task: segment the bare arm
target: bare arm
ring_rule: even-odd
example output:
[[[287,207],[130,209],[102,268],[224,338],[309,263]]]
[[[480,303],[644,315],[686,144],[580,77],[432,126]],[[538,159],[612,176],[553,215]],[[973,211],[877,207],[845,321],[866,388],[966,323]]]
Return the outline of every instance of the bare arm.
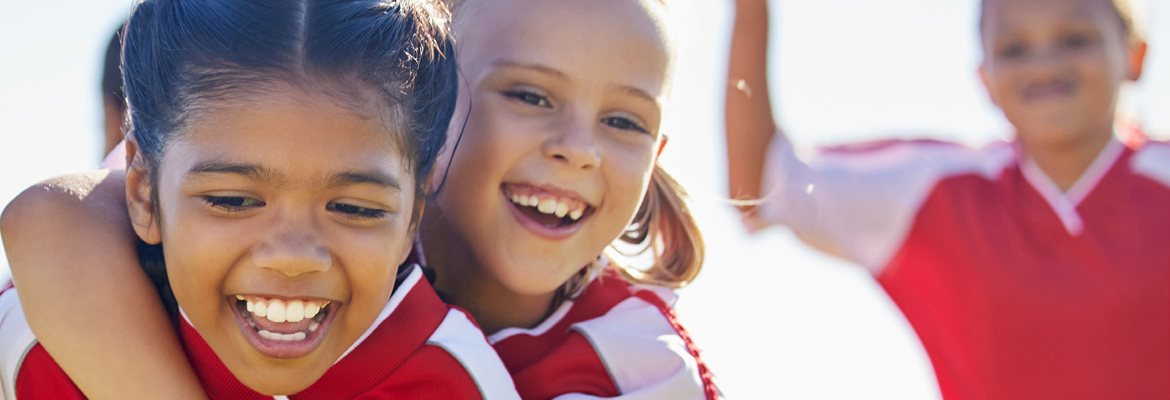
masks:
[[[96,399],[135,398],[206,399],[205,395],[181,347],[153,285],[139,267],[135,250],[136,238],[127,216],[123,172],[97,171],[58,178],[33,186],[10,203],[0,217],[0,230],[27,319],[39,341],[86,395]]]
[[[768,8],[766,0],[737,0],[729,62],[725,112],[729,193],[732,198],[738,200],[755,200],[761,197],[761,182],[769,144],[777,129],[772,112],[767,80],[768,20]],[[749,206],[743,206],[739,209],[749,215],[753,208]]]
[[[978,170],[986,158],[972,151],[954,146],[922,145],[908,142],[864,151],[839,153],[817,151],[798,153],[774,120],[768,82],[769,16],[767,0],[737,0],[729,59],[725,127],[727,145],[729,194],[733,199],[750,201],[740,205],[746,228],[754,231],[772,224],[782,224],[792,229],[802,241],[824,252],[859,263],[878,273],[904,238],[921,202],[940,177],[959,171]]]

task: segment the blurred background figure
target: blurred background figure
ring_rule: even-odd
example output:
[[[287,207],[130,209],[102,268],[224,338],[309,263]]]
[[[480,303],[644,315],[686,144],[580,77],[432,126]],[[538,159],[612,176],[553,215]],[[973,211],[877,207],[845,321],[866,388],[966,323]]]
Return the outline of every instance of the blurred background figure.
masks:
[[[1149,140],[1131,121],[1118,120],[1116,108],[1122,85],[1142,77],[1147,48],[1143,32],[1135,26],[1132,7],[1124,0],[982,0],[979,23],[983,51],[978,70],[989,97],[1010,123],[1011,138],[976,148],[935,140],[885,140],[809,152],[798,150],[773,119],[767,81],[768,21],[767,0],[738,0],[730,56],[726,117],[730,195],[742,199],[762,199],[757,206],[743,206],[745,226],[754,231],[775,223],[790,227],[806,244],[864,267],[894,300],[916,331],[932,361],[943,399],[1170,399],[1170,143]]]
[[[101,82],[103,114],[103,137],[104,143],[101,154],[105,158],[102,164],[103,168],[121,169],[125,167],[125,160],[124,147],[120,146],[126,132],[125,124],[127,107],[120,68],[121,62],[121,35],[124,25],[115,31],[107,45],[103,64]]]
[[[101,83],[103,114],[103,144],[101,156],[105,157],[123,140],[126,105],[120,69],[121,39],[121,26],[112,36],[106,48],[102,72]]]

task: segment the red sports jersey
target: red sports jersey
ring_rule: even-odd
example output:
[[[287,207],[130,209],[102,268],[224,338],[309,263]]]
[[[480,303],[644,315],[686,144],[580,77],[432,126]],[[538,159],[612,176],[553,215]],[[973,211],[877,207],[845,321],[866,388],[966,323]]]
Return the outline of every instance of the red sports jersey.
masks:
[[[488,337],[508,369],[522,398],[531,400],[563,398],[684,399],[716,399],[719,395],[710,374],[686,332],[678,322],[670,306],[676,298],[670,289],[631,285],[611,270],[590,283],[577,299],[563,304],[549,318],[533,329],[508,328]]]
[[[506,370],[479,330],[465,313],[442,303],[416,267],[397,288],[373,326],[316,383],[295,395],[274,397],[280,399],[518,399],[517,395]],[[25,323],[15,290],[9,290],[0,295],[0,339],[4,345],[1,351],[5,396],[10,399],[80,399],[85,398],[36,341]],[[209,396],[214,399],[273,399],[245,387],[227,369],[189,323],[181,321],[180,339]]]
[[[806,162],[798,159],[789,143],[780,137],[772,146],[764,184],[770,193],[759,213],[762,221],[788,224],[805,242],[868,267],[915,328],[931,360],[945,399],[1170,399],[1170,144],[1150,141],[1133,129],[1125,141],[1113,139],[1074,186],[1064,193],[1012,143],[999,143],[977,150],[940,142],[888,142],[823,151]]]

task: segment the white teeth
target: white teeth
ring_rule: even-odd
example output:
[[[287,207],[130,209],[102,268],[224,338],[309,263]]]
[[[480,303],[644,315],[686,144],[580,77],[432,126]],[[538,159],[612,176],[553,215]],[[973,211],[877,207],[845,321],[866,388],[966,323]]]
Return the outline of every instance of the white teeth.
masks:
[[[513,203],[517,203],[518,204],[520,203],[520,199],[519,195],[515,194],[511,194],[510,199]]]
[[[537,209],[542,213],[547,214],[552,214],[556,210],[557,204],[556,200],[552,199],[545,199],[540,201],[537,205]]]
[[[236,295],[237,300],[245,300],[244,296],[240,295]]]
[[[256,302],[253,313],[259,317],[267,317],[268,311],[267,313],[268,305],[266,302],[261,300]]]
[[[310,324],[309,329],[308,327],[309,332],[315,332],[315,330],[321,325],[317,322],[314,322]]]
[[[526,202],[526,206],[536,207],[538,204],[540,200],[535,196],[529,196]]]
[[[574,210],[568,214],[570,218],[571,219],[575,221],[579,219],[583,214],[585,210],[583,208]]]
[[[307,334],[303,332],[297,332],[289,334],[284,334],[271,332],[266,330],[259,330],[258,333],[262,338],[270,340],[283,341],[295,341],[304,340],[307,336]]]
[[[569,211],[569,206],[566,204],[561,202],[557,202],[555,210],[555,215],[558,217],[564,217]]]
[[[267,319],[273,322],[281,323],[286,321],[286,316],[287,306],[284,301],[277,299],[270,300],[267,310]]]
[[[286,312],[286,320],[289,322],[299,322],[305,318],[304,303],[300,300],[293,300],[288,303],[288,306]]]
[[[310,302],[305,304],[304,311],[304,318],[312,318],[316,316],[320,310],[320,307],[314,302]]]
[[[250,300],[246,300],[246,310],[249,312],[254,312],[256,304],[252,301]]]

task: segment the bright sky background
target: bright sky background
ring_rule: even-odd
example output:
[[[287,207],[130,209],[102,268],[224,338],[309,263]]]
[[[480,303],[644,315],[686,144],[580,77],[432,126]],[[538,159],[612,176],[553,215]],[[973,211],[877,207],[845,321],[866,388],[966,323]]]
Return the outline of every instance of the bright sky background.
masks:
[[[925,354],[908,324],[873,280],[858,268],[816,253],[794,239],[790,231],[778,227],[749,238],[744,234],[733,211],[719,200],[725,191],[722,106],[732,1],[728,0],[680,0],[671,3],[681,26],[683,48],[667,128],[672,138],[662,161],[690,189],[708,245],[707,265],[693,286],[683,290],[678,310],[730,398],[755,399],[937,399],[937,386]],[[976,0],[785,0],[772,2],[772,86],[777,116],[796,143],[809,146],[890,137],[931,137],[977,145],[1006,137],[1008,128],[977,80]],[[129,0],[9,1],[0,2],[0,144],[0,202],[4,205],[24,188],[44,178],[94,168],[100,160],[100,123],[99,68],[108,37],[128,11]],[[1146,0],[1151,46],[1145,76],[1130,98],[1133,109],[1150,132],[1170,134],[1170,4],[1167,0]],[[7,276],[7,263],[0,259],[0,276]]]

